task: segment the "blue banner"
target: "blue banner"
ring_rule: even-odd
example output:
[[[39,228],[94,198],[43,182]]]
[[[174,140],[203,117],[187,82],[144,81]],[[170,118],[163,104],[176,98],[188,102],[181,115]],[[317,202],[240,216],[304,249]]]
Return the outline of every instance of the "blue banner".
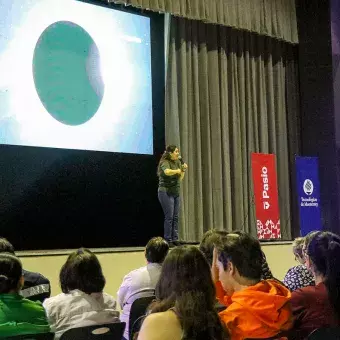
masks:
[[[318,173],[318,157],[296,157],[296,164],[298,200],[300,215],[300,223],[301,235],[304,236],[311,231],[318,230],[322,230],[320,204],[320,187]]]

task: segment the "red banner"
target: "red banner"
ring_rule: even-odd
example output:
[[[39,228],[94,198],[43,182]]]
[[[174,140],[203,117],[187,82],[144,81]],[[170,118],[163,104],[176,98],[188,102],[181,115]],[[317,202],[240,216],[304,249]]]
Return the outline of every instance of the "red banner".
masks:
[[[280,216],[278,198],[277,178],[275,162],[275,155],[271,154],[266,154],[252,153],[252,165],[256,213],[257,225],[257,234],[259,239],[277,239],[281,238],[280,220]]]

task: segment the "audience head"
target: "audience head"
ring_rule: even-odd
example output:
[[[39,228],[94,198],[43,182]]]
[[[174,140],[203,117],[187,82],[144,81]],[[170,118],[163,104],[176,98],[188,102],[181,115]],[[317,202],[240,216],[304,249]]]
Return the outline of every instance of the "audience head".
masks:
[[[203,238],[199,246],[199,248],[204,255],[210,266],[212,266],[213,256],[213,252],[215,245],[216,244],[220,241],[221,237],[225,236],[229,233],[228,232],[224,230],[220,230],[212,229],[208,231],[203,235]]]
[[[306,250],[306,265],[313,273],[316,279],[317,284],[318,279],[324,282],[327,288],[329,296],[329,299],[333,307],[338,318],[340,319],[340,241],[340,237],[337,235],[330,232],[315,232],[309,242],[308,247]]]
[[[265,253],[264,253],[261,248],[262,256],[262,269],[261,280],[266,280],[273,279],[277,281],[278,281],[273,275],[268,265]],[[243,231],[235,231],[232,233],[239,235],[245,235],[247,234]]]
[[[0,256],[0,294],[18,293],[23,285],[24,281],[22,273],[22,268],[21,261],[15,256],[9,253],[1,253]]]
[[[220,243],[216,245],[217,257],[217,264],[219,271],[219,278],[226,293],[230,296],[236,291],[242,289],[242,287],[256,284],[261,280],[263,260],[263,253],[259,241],[250,235],[240,232],[230,233],[221,239]]]
[[[77,289],[88,294],[104,291],[105,281],[101,266],[95,254],[93,254],[89,249],[81,248],[71,254],[70,254],[66,262],[63,266],[60,273],[60,284],[63,293],[68,293],[73,290]]]
[[[185,339],[225,339],[227,333],[220,320],[216,311],[215,306],[216,301],[215,288],[211,276],[210,268],[202,252],[196,246],[181,246],[173,249],[167,256],[164,261],[160,277],[156,289],[156,297],[158,301],[150,306],[151,312],[160,312],[169,310],[169,308],[175,307],[176,311],[180,317]]]
[[[5,238],[0,238],[0,253],[9,253],[15,255],[14,248],[12,244]]]
[[[160,277],[156,290],[156,296],[159,300],[163,300],[171,298],[175,298],[187,293],[205,296],[213,301],[215,300],[215,291],[211,276],[211,272],[208,264],[202,252],[194,246],[181,246],[173,249],[164,260]]]
[[[308,248],[309,244],[312,239],[318,232],[319,231],[312,231],[308,233],[304,238],[304,242],[302,252],[303,250],[303,254],[304,256]]]
[[[305,241],[305,238],[301,237],[299,237],[295,239],[293,243],[293,252],[295,256],[296,261],[297,261],[302,264],[306,263],[305,262],[305,259],[303,253],[303,249]]]
[[[150,263],[157,263],[162,264],[169,250],[169,245],[166,240],[161,237],[155,237],[151,239],[150,239],[146,246],[145,253],[146,260]]]

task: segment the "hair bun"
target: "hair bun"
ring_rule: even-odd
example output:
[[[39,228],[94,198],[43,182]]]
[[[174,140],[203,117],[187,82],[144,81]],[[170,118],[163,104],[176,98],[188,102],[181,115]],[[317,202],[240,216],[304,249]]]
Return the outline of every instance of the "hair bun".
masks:
[[[328,246],[328,250],[331,251],[340,251],[340,243],[335,240],[333,240],[329,242]]]

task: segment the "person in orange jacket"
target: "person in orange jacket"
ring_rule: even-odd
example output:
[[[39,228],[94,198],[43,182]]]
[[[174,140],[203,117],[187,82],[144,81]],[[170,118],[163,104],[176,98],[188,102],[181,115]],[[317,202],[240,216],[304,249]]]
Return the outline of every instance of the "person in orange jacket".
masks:
[[[218,269],[216,276],[214,273],[214,267],[212,267],[212,274],[213,282],[215,283],[216,297],[216,298],[220,304],[226,306],[228,305],[228,301],[229,299],[221,283],[218,279]],[[261,280],[276,280],[274,281],[281,283],[279,284],[285,285],[283,283],[273,276],[266,260],[265,254],[262,251],[262,269]]]
[[[220,239],[228,235],[228,232],[224,230],[210,229],[204,234],[199,246],[200,251],[201,250],[209,264],[212,269],[212,275],[213,281],[215,285],[216,294],[216,298],[221,307],[227,305],[228,297],[225,292],[220,281],[218,279],[218,270],[216,275],[215,271],[212,266],[213,258],[213,252],[215,245],[219,243]],[[262,270],[261,279],[264,280],[273,279],[277,280],[273,275],[268,265],[265,255],[262,250]],[[245,234],[241,231],[234,231],[233,234]]]
[[[290,303],[291,293],[285,286],[275,280],[261,280],[262,271],[263,255],[259,241],[248,234],[242,233],[230,233],[220,239],[214,250],[212,268],[213,277],[218,278],[225,293],[224,302],[228,307],[219,314],[222,320],[227,327],[231,335],[231,340],[241,340],[249,338],[266,338],[278,335],[291,329],[293,322],[291,307]]]

